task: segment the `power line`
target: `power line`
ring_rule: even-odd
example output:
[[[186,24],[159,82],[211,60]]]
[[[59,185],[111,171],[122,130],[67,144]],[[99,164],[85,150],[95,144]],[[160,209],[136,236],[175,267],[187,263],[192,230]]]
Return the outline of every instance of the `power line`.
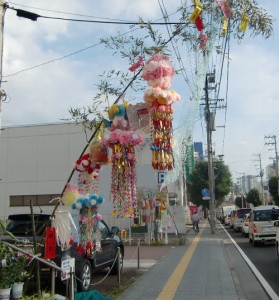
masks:
[[[83,17],[99,19],[110,20],[124,21],[122,22],[128,21],[126,20],[118,19],[103,17],[101,17],[89,15],[74,13],[67,12],[63,11],[60,11],[43,8],[36,7],[32,6],[15,3],[11,1],[8,2],[11,3],[11,4],[23,7],[39,10],[49,12],[53,12],[55,13],[69,15]]]
[[[49,60],[39,64],[23,69],[11,74],[1,76],[4,78],[15,76],[24,72],[38,68],[54,62],[62,60],[74,55],[78,54],[84,51],[86,51],[102,44],[101,42],[94,44],[67,54],[63,56]],[[114,37],[116,38],[120,37],[135,31],[139,30],[141,28],[134,28],[132,29],[116,36]],[[155,22],[149,23],[148,24],[156,23],[157,25],[156,21],[158,21],[162,19],[161,17],[159,20],[158,18]],[[173,13],[169,14],[171,15],[176,14],[177,12]],[[15,10],[17,10],[13,8],[7,7],[8,8]],[[169,41],[165,42],[168,43],[168,42]],[[166,23],[161,23],[164,24]]]
[[[185,23],[177,22],[167,22],[169,23],[163,22],[138,22],[134,21],[130,22],[124,21],[112,21],[90,20],[82,19],[66,18],[49,16],[45,16],[41,15],[28,11],[15,8],[7,6],[9,7],[6,8],[13,10],[17,12],[17,16],[22,17],[29,19],[33,21],[37,21],[38,18],[41,18],[55,20],[68,21],[86,23],[106,24],[127,25],[161,25],[165,26],[166,24],[169,25],[178,25],[183,24]]]

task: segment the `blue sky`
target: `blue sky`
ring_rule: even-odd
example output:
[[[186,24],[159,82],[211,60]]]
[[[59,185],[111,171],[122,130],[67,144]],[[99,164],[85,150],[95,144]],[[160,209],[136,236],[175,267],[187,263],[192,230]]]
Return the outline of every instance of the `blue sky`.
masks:
[[[123,61],[119,56],[115,55],[98,45],[100,38],[130,31],[129,26],[80,23],[40,19],[36,22],[16,17],[16,11],[8,9],[5,18],[3,62],[3,80],[2,87],[8,95],[7,100],[2,106],[2,126],[7,126],[58,122],[63,118],[69,118],[68,109],[72,107],[80,107],[90,105],[96,90],[95,84],[100,73],[110,67],[123,67]],[[279,144],[279,123],[278,119],[279,105],[279,64],[278,43],[279,25],[278,27],[279,7],[277,1],[267,0],[258,2],[274,16],[274,34],[270,39],[246,37],[239,46],[236,42],[231,42],[227,111],[223,110],[217,111],[216,118],[217,129],[213,136],[213,141],[216,154],[224,154],[225,163],[229,165],[235,179],[244,174],[259,175],[259,155],[260,153],[263,168],[270,162],[269,157],[274,157],[274,150],[267,151],[273,147],[265,145],[265,135],[277,135]],[[162,17],[157,0],[114,0],[95,1],[93,6],[92,1],[66,0],[57,1],[53,0],[19,0],[8,2],[10,7],[25,9],[46,16],[54,16],[70,18],[79,18],[75,15],[57,13],[60,12],[125,20],[137,20],[139,16],[149,20],[156,20]],[[189,106],[189,92],[178,75],[174,80],[172,87],[183,96],[181,102],[175,105],[175,123],[182,116]],[[194,128],[194,141],[201,141],[206,144],[205,129],[200,121],[196,121]],[[164,3],[169,14],[175,12],[175,8],[180,4],[180,0],[165,0]],[[136,98],[139,103],[143,96],[129,91],[125,97]],[[79,53],[39,67],[37,65],[63,57],[74,52]],[[191,55],[183,50],[183,58],[189,63],[194,59]],[[225,98],[225,91],[223,87],[220,97]],[[174,66],[179,66],[174,58]],[[186,71],[191,72],[190,66]],[[175,20],[175,14],[171,20]],[[33,68],[23,72],[20,71]]]

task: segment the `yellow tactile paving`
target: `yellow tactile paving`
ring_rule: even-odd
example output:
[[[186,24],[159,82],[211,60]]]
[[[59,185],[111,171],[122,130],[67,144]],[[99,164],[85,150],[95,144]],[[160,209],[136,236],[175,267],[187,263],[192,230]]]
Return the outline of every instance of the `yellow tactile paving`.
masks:
[[[193,240],[190,246],[184,255],[174,271],[169,278],[164,287],[159,295],[156,299],[157,300],[170,300],[174,298],[176,291],[185,272],[196,248],[200,239],[201,234],[203,230],[204,225],[201,229],[199,233]]]

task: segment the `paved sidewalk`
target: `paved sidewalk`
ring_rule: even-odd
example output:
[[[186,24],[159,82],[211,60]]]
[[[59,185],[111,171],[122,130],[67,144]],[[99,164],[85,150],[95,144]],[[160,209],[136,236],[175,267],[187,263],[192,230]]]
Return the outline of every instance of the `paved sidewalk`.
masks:
[[[223,230],[217,230],[216,234],[211,234],[209,223],[203,220],[201,224],[201,230],[199,235],[195,236],[193,230],[188,231],[186,245],[173,247],[167,246],[159,250],[160,246],[156,247],[151,247],[146,251],[145,258],[149,260],[153,264],[147,272],[142,276],[127,290],[117,299],[121,300],[127,299],[132,300],[140,299],[149,300],[155,299],[162,300],[176,299],[174,300],[217,300],[221,299],[232,300],[238,299],[257,300],[263,300],[270,299],[246,263],[226,235]],[[164,252],[160,259],[159,251]],[[147,261],[144,259],[139,262],[142,264]],[[155,259],[152,260],[152,252]]]

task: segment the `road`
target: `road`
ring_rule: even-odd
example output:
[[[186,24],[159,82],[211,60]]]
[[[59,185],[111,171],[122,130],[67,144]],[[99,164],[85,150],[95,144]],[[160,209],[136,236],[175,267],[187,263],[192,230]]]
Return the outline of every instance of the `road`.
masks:
[[[235,232],[227,226],[225,228],[231,236],[248,257],[265,279],[272,288],[277,295],[279,295],[279,260],[276,254],[274,244],[269,243],[269,244],[260,245],[256,247],[249,243],[249,237],[243,237],[240,232]]]

